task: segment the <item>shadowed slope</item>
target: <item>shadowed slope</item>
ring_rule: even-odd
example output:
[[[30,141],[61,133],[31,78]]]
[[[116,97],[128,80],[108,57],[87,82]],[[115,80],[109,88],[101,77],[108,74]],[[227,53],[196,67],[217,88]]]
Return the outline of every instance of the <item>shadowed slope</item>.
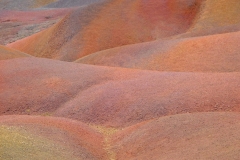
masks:
[[[30,55],[25,54],[25,53],[14,50],[0,45],[0,60],[12,59],[15,58],[26,57],[30,57]]]
[[[0,158],[3,159],[55,159],[65,159],[63,160],[72,159],[76,160],[83,159],[106,159],[106,154],[103,149],[103,137],[98,133],[84,124],[80,122],[70,120],[61,118],[40,117],[24,116],[0,116],[0,154]]]
[[[134,160],[189,160],[193,159],[208,160],[240,160],[240,43],[240,0],[234,0],[14,0],[0,0],[0,44],[6,44],[13,49],[0,46],[0,160],[52,159],[57,160]],[[18,9],[26,11],[12,11],[7,9]]]
[[[25,58],[21,59],[8,60],[0,62],[0,72],[1,76],[0,83],[0,114],[44,114],[76,119],[87,123],[107,125],[117,127],[127,126],[150,119],[157,117],[174,114],[190,112],[223,111],[239,111],[240,105],[239,93],[240,77],[240,73],[186,73],[156,72],[115,68],[84,65],[37,58]]]
[[[196,114],[187,114],[165,117],[157,119],[131,127],[113,136],[113,148],[116,154],[116,159],[123,160],[144,160],[148,159],[175,160],[198,159],[200,160],[213,159],[223,160],[230,159],[240,159],[240,123],[239,125],[240,115],[237,113],[198,113]]]
[[[215,34],[220,33],[224,33],[228,32],[239,31],[240,29],[240,9],[239,11],[240,5],[240,1],[238,0],[205,0],[201,7],[201,11],[198,15],[196,20],[191,28],[186,34],[180,35],[180,37],[188,37],[199,36]]]
[[[187,1],[169,0],[164,1],[152,0],[146,2],[145,0],[136,0],[132,1],[124,0],[115,0],[91,5],[85,8],[81,8],[73,12],[67,16],[60,22],[47,30],[27,38],[8,45],[14,48],[36,56],[41,57],[72,61],[89,54],[102,50],[119,46],[149,41],[182,33],[189,29],[198,11],[200,4],[200,0],[191,0]]]
[[[202,72],[240,72],[240,55],[239,53],[240,47],[239,43],[240,39],[240,32],[233,32],[229,33],[209,36],[192,38],[181,39],[171,40],[162,40],[132,45],[111,49],[95,53],[77,60],[76,62],[89,64],[109,66],[122,67],[144,69],[163,71]]]

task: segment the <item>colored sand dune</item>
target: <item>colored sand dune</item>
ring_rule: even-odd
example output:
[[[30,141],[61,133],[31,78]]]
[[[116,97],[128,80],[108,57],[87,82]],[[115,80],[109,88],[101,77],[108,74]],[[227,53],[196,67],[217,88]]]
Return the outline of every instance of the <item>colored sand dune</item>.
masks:
[[[116,127],[128,126],[140,122],[154,118],[169,115],[191,112],[220,111],[240,111],[239,82],[240,75],[238,72],[234,73],[209,73],[155,72],[117,68],[99,67],[73,63],[60,62],[55,60],[40,59],[34,58],[25,58],[8,61],[2,61],[1,66],[2,76],[1,87],[5,92],[0,93],[1,104],[0,114],[23,114],[46,115],[51,115],[69,118],[96,125],[102,125]],[[19,77],[12,82],[11,77]]]
[[[240,18],[240,0],[40,0],[19,1],[3,0],[0,3],[0,69],[0,159],[7,160],[15,159],[24,160],[52,159],[95,160],[162,160],[207,159],[230,160],[240,159],[240,128],[239,124],[240,116]]]
[[[15,50],[2,46],[0,46],[0,60],[12,59],[15,58],[26,57],[30,57],[30,55],[28,55],[22,52]]]
[[[35,56],[40,57],[58,59],[68,61],[72,61],[84,56],[98,51],[120,46],[130,44],[149,41],[174,35],[187,31],[191,25],[199,8],[199,2],[197,1],[182,2],[174,1],[169,1],[169,3],[162,1],[157,1],[153,0],[146,3],[145,1],[126,1],[115,0],[108,2],[100,3],[76,10],[66,17],[61,21],[47,30],[9,45],[9,46]],[[58,39],[54,38],[58,35]]]

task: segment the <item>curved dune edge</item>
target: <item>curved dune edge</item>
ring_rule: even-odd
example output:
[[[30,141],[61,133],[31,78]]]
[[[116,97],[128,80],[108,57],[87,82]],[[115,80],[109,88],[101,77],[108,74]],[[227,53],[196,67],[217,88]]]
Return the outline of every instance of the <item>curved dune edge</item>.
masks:
[[[74,11],[57,24],[42,32],[10,44],[8,46],[19,50],[38,57],[56,59],[66,61],[73,61],[79,58],[98,51],[120,46],[154,40],[159,38],[163,38],[178,34],[183,33],[189,29],[200,6],[201,0],[179,1],[158,1],[154,0],[148,1],[148,5],[144,4],[147,2],[138,0],[130,1],[113,0],[115,1],[106,1],[102,3],[96,3],[84,8],[80,8]]]
[[[3,46],[0,45],[0,60],[4,60],[16,58],[31,57],[31,56],[27,54],[13,49]]]
[[[193,114],[186,114],[164,117],[153,120],[127,128],[122,131],[115,134],[112,138],[112,150],[115,154],[115,158],[120,160],[123,159],[136,159],[140,160],[149,159],[173,160],[194,159],[217,159],[221,160],[228,159],[238,159],[240,156],[239,135],[240,137],[240,124],[238,123],[240,119],[240,113],[195,113]]]
[[[99,133],[92,129],[88,126],[78,121],[74,121],[69,119],[48,117],[32,116],[26,116],[13,115],[9,116],[0,116],[0,132],[3,133],[0,137],[1,145],[1,153],[0,157],[5,159],[10,157],[15,159],[17,158],[40,159],[38,158],[49,159],[106,159],[106,154],[103,148],[103,137]],[[30,151],[25,154],[25,150]]]
[[[240,10],[239,12],[240,2],[237,0],[205,0],[202,5],[198,17],[195,21],[193,27],[189,30],[193,32],[197,30],[206,30],[217,27],[234,25],[240,23],[240,15],[239,17]]]
[[[191,72],[240,72],[240,66],[238,62],[240,61],[240,56],[239,52],[240,46],[238,42],[240,39],[240,32],[233,32],[231,33],[219,34],[200,37],[191,38],[187,38],[172,40],[160,40],[156,41],[125,46],[111,49],[91,54],[80,59],[76,61],[80,63],[97,65],[119,67],[164,71]]]
[[[20,158],[26,156],[33,158],[45,158],[76,159],[127,159],[178,159],[178,160],[191,158],[210,159],[232,159],[240,157],[239,152],[240,148],[239,143],[240,125],[238,122],[240,119],[240,113],[215,112],[193,113],[175,115],[157,118],[139,123],[121,130],[115,131],[105,130],[105,139],[108,143],[108,146],[98,146],[97,151],[102,150],[99,148],[108,149],[108,157],[96,157],[96,149],[94,157],[89,150],[82,150],[81,146],[88,147],[96,146],[102,143],[101,138],[95,131],[80,122],[70,120],[62,118],[43,117],[33,116],[19,116],[15,115],[9,116],[0,116],[0,138],[3,151],[1,157],[5,158],[6,156],[14,158],[16,157]],[[29,153],[22,154],[27,147]],[[86,143],[86,141],[92,141],[92,144]],[[86,146],[77,143],[85,143]],[[93,139],[91,136],[99,137]]]
[[[73,61],[90,54],[100,51],[121,46],[150,41],[167,37],[171,39],[193,37],[230,32],[239,31],[240,18],[238,13],[238,9],[240,4],[239,0],[231,0],[230,2],[226,0],[221,0],[221,2],[208,0],[204,1],[199,0],[181,1],[182,2],[172,1],[162,2],[154,0],[148,1],[148,5],[145,5],[143,1],[137,1],[129,2],[116,0],[111,2],[95,3],[86,7],[74,11],[60,22],[45,31],[10,44],[9,46],[16,49],[38,57],[41,57],[55,59],[66,61]],[[122,15],[129,15],[127,20]],[[56,39],[52,37],[59,37]]]
[[[240,0],[16,0],[0,0],[0,160],[26,160],[30,159],[71,160],[194,160],[240,160],[240,32]]]
[[[200,10],[194,21],[194,22],[190,28],[186,33],[181,34],[174,37],[172,38],[178,38],[195,37],[209,35],[218,34],[222,33],[235,32],[240,30],[240,15],[239,17],[240,10],[239,12],[240,2],[237,0],[204,0],[200,8]]]
[[[70,118],[94,125],[101,125],[121,128],[154,118],[163,116],[191,112],[226,111],[238,112],[240,104],[239,93],[239,83],[240,73],[236,72],[232,73],[199,73],[157,72],[118,68],[94,66],[74,63],[63,62],[54,60],[35,58],[23,58],[21,59],[6,60],[0,62],[1,81],[0,104],[0,114],[20,114],[49,115]]]

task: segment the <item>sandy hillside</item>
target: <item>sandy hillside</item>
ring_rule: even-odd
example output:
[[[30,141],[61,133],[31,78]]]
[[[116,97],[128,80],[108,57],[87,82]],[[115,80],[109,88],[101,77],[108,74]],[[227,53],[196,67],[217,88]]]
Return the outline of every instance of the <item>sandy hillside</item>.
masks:
[[[240,1],[236,0],[60,0],[33,0],[25,1],[1,0],[0,6],[0,159],[7,160],[71,159],[76,160],[214,160],[240,160],[240,147],[239,142],[240,128],[239,124],[240,114]]]
[[[153,0],[149,1],[147,6],[145,1],[140,1],[136,0],[132,1],[124,0],[125,1],[116,0],[112,1],[107,1],[90,5],[76,10],[59,22],[47,30],[11,44],[9,46],[35,56],[40,57],[57,59],[67,61],[72,61],[89,54],[102,50],[129,44],[144,42],[167,37],[186,32],[191,26],[200,8],[200,0],[180,1],[172,1],[166,2]],[[58,35],[58,39],[54,38]]]
[[[0,60],[3,60],[16,58],[27,57],[31,57],[31,56],[22,52],[12,49],[8,48],[4,46],[0,46]]]

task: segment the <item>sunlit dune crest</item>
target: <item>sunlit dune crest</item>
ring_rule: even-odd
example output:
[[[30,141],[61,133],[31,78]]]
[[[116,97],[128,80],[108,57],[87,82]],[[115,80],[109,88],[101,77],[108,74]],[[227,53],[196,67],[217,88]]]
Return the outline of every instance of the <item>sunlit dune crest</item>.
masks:
[[[33,0],[25,1],[1,0],[0,6],[0,159],[7,160],[16,159],[27,160],[31,159],[96,160],[170,160],[201,159],[233,160],[240,159],[239,127],[240,112],[240,0]]]

